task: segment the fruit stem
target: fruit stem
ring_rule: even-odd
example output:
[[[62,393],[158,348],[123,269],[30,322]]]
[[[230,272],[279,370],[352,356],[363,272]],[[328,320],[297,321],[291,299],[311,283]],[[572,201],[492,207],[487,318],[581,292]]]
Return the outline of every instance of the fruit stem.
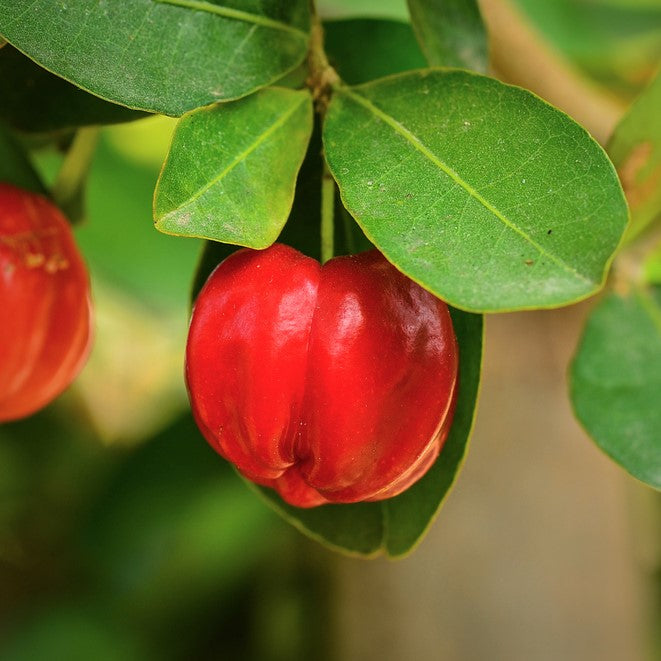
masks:
[[[340,82],[340,78],[334,68],[330,65],[324,49],[324,35],[322,23],[313,5],[308,56],[308,69],[309,73],[306,83],[312,94],[317,111],[323,116],[328,105],[332,92],[332,88]]]
[[[326,164],[324,163],[321,185],[321,260],[322,264],[331,259],[334,255],[334,213],[335,191],[335,182]]]
[[[86,127],[78,130],[64,158],[51,192],[54,202],[66,212],[72,222],[76,222],[82,219],[82,194],[95,150],[98,139],[99,131],[98,127]]]

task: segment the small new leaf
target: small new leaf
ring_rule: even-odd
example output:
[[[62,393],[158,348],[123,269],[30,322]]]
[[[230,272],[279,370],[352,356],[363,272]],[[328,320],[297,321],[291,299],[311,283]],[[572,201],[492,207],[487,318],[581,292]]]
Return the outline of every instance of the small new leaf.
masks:
[[[308,92],[279,88],[268,88],[239,101],[205,107],[185,115],[178,124],[170,150],[157,184],[154,199],[154,217],[157,229],[169,234],[203,238],[255,248],[265,248],[275,241],[286,221],[292,206],[297,174],[303,160],[312,129],[312,101]]]

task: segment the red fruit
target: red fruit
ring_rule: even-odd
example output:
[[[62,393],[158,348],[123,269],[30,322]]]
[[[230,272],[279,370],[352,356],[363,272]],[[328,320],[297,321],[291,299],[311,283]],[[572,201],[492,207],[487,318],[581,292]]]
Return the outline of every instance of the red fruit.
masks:
[[[251,481],[276,489],[287,503],[304,508],[330,502],[341,503],[380,500],[399,494],[420,478],[434,462],[448,433],[454,406],[458,363],[457,346],[447,305],[395,269],[378,251],[332,259],[323,266],[291,248],[277,244],[264,251],[240,250],[221,263],[209,278],[196,301],[189,332],[186,367],[187,383],[194,416],[207,441]]]
[[[82,367],[89,352],[91,337],[91,310],[88,272],[76,245],[69,225],[59,210],[44,197],[0,182],[0,422],[17,419],[29,415],[48,404],[71,383]]]

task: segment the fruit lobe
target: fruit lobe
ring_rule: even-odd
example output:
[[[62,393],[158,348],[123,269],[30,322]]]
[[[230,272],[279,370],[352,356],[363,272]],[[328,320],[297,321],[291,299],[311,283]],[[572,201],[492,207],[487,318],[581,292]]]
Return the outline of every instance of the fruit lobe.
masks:
[[[0,182],[0,423],[27,416],[48,404],[71,383],[82,367],[89,352],[91,340],[91,310],[88,272],[76,245],[68,223],[59,210],[44,197]]]
[[[386,499],[402,492],[421,477],[437,457],[450,427],[456,393],[458,350],[447,305],[395,269],[378,251],[332,259],[323,266],[289,247],[277,243],[265,251],[239,250],[217,267],[198,296],[191,321],[186,358],[187,385],[195,419],[209,443],[251,481],[276,489],[286,502],[299,507]]]

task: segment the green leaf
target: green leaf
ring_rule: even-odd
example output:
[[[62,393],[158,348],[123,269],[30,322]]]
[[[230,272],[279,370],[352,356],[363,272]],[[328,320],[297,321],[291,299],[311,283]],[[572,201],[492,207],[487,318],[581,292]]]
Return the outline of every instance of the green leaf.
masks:
[[[476,0],[407,0],[412,23],[418,39],[430,65],[435,66],[447,66],[471,69],[481,73],[486,73],[488,65],[487,35]]]
[[[355,85],[388,75],[424,67],[426,62],[410,25],[399,21],[379,19],[354,19],[324,22],[324,47],[330,62],[345,83]],[[369,42],[369,48],[364,47]]]
[[[374,503],[362,503],[346,505],[326,505],[310,509],[295,508],[283,502],[273,490],[252,485],[278,513],[303,533],[329,547],[348,554],[370,556],[382,553],[392,557],[403,555],[410,550],[423,536],[438,512],[460,469],[465,455],[472,427],[480,377],[483,320],[481,316],[450,309],[460,350],[458,399],[452,428],[437,461],[423,478],[404,493],[392,499]]]
[[[157,228],[165,233],[204,238],[256,248],[265,248],[275,241],[289,214],[292,204],[297,174],[303,160],[312,129],[312,102],[308,92],[279,88],[269,88],[239,101],[206,107],[187,114],[180,121],[155,191],[154,216]]]
[[[131,121],[146,115],[103,100],[84,91],[40,67],[11,46],[6,46],[0,50],[0,117],[16,129],[32,132],[46,132],[83,126]]]
[[[45,188],[33,167],[27,155],[5,126],[0,121],[0,182],[6,182],[25,189],[40,193],[45,193]]]
[[[257,0],[127,0],[120,2],[33,0],[0,0],[0,34],[18,49],[50,71],[103,98],[134,108],[177,116],[187,111],[216,101],[236,99],[267,85],[296,67],[306,55],[309,26],[308,0],[261,2]]]
[[[354,88],[338,87],[331,101],[324,128],[324,147],[329,166],[340,187],[343,202],[369,238],[400,270],[457,308],[483,312],[561,306],[589,296],[602,286],[606,271],[627,221],[627,206],[614,169],[598,144],[574,121],[533,94],[486,77],[455,70],[427,70],[393,76]]]
[[[632,221],[628,234],[629,239],[634,238],[661,215],[661,123],[658,118],[661,105],[661,72],[647,89],[642,93],[617,126],[607,148],[620,176],[621,181],[630,206]]]
[[[632,291],[628,295],[610,294],[601,301],[591,314],[571,367],[570,380],[571,397],[576,416],[600,448],[633,476],[657,489],[661,489],[661,287]]]

